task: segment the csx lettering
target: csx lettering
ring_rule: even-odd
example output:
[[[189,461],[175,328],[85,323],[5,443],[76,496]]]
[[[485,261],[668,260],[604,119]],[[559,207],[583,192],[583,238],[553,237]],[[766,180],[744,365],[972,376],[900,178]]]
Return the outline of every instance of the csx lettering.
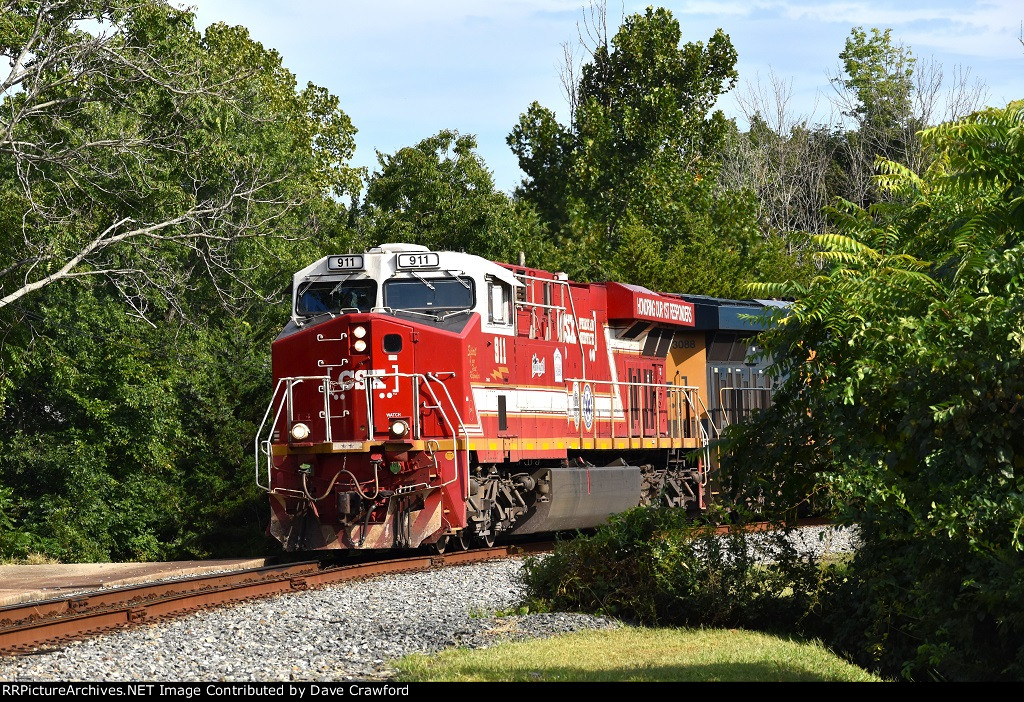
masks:
[[[346,370],[339,373],[338,380],[342,383],[349,383],[354,382],[355,389],[362,389],[366,386],[364,382],[366,375],[366,370],[360,370],[356,371]],[[372,388],[384,388],[385,386],[382,380],[378,378],[374,378]]]
[[[575,318],[569,315],[563,315],[562,332],[562,338],[560,341],[572,344],[576,343]]]

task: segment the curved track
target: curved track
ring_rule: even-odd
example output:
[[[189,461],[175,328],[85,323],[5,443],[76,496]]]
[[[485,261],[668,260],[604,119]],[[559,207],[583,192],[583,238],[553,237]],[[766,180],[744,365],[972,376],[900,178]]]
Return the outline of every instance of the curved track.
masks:
[[[551,551],[554,543],[537,541],[482,549],[415,556],[345,565],[329,565],[315,560],[163,581],[0,607],[0,655],[27,654],[74,640],[129,626],[187,614],[207,608],[254,598],[283,594],[356,579]],[[755,523],[740,527],[746,531],[763,531],[775,527],[767,523]],[[810,526],[828,521],[827,520],[798,520],[796,526]],[[725,534],[731,527],[719,526],[716,531]]]
[[[187,614],[206,608],[255,598],[282,594],[355,579],[549,551],[552,543],[529,543],[463,552],[427,555],[341,566],[323,566],[318,560],[153,583],[8,606],[0,608],[0,655],[35,653],[39,649],[129,626]]]

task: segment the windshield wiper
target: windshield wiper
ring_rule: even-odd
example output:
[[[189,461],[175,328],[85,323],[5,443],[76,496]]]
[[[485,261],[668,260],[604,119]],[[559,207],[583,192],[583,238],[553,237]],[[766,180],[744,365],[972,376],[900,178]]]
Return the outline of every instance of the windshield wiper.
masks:
[[[446,270],[446,272],[453,276],[455,279],[467,289],[471,289],[471,285],[467,282],[462,279],[456,271]]]
[[[432,291],[436,290],[435,286],[428,281],[420,275],[414,271],[410,271],[410,274],[421,282],[425,285]]]
[[[348,281],[355,273],[353,272],[340,281],[338,283],[332,290],[330,294],[333,296],[337,294],[341,289],[344,284],[348,282]]]

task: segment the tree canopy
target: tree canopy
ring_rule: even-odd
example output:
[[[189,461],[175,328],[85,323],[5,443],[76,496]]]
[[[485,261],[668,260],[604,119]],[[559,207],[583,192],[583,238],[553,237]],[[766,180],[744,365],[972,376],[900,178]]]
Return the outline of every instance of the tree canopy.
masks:
[[[0,322],[11,323],[10,305],[51,283],[68,278],[99,277],[118,287],[127,301],[139,309],[157,302],[175,305],[202,274],[226,304],[254,294],[252,257],[271,243],[275,222],[324,193],[353,194],[359,187],[358,173],[344,164],[354,150],[354,129],[332,95],[313,85],[300,92],[277,54],[251,41],[245,28],[214,25],[202,35],[194,29],[192,14],[157,0],[35,0],[4,0],[0,6],[0,50],[11,68],[0,80],[0,196],[8,213],[0,237]]]
[[[534,205],[557,243],[560,267],[578,279],[617,279],[670,291],[738,295],[745,280],[782,280],[794,269],[781,246],[757,232],[756,209],[750,191],[721,191],[718,184],[719,155],[731,125],[715,104],[736,83],[736,52],[727,34],[718,29],[706,42],[681,43],[682,29],[669,10],[649,8],[645,13],[627,16],[615,36],[588,47],[590,59],[579,70],[579,80],[571,85],[574,109],[569,125],[561,125],[551,110],[532,103],[507,139],[526,176],[516,195]]]
[[[254,42],[244,28],[215,24],[198,33],[191,13],[157,0],[0,0],[0,50],[11,68],[0,80],[0,408],[7,430],[0,439],[1,555],[18,557],[36,551],[65,560],[162,559],[221,553],[264,552],[260,524],[265,501],[244,468],[269,379],[268,349],[287,311],[281,304],[293,271],[315,258],[324,245],[348,246],[346,197],[358,194],[361,173],[349,166],[356,131],[334,96],[315,84],[300,88],[277,54]]]
[[[369,176],[366,194],[360,212],[359,226],[364,240],[373,242],[396,241],[420,244],[436,249],[468,251],[494,260],[515,261],[520,251],[531,250],[531,257],[539,253],[534,243],[538,225],[531,207],[512,202],[505,194],[496,191],[491,173],[477,154],[475,137],[448,130],[443,131],[391,155],[377,154],[381,170]]]

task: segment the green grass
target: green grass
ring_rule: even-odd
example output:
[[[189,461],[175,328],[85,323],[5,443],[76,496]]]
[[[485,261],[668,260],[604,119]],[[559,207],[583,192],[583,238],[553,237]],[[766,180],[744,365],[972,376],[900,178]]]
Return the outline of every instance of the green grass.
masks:
[[[640,681],[698,682],[703,681],[830,681],[839,682],[882,681],[878,677],[842,660],[817,643],[799,642],[760,633],[736,630],[654,629],[626,627],[620,629],[579,632],[552,638],[501,644],[485,649],[450,649],[434,656],[416,655],[405,657],[397,663],[399,681],[567,681],[571,682]]]

